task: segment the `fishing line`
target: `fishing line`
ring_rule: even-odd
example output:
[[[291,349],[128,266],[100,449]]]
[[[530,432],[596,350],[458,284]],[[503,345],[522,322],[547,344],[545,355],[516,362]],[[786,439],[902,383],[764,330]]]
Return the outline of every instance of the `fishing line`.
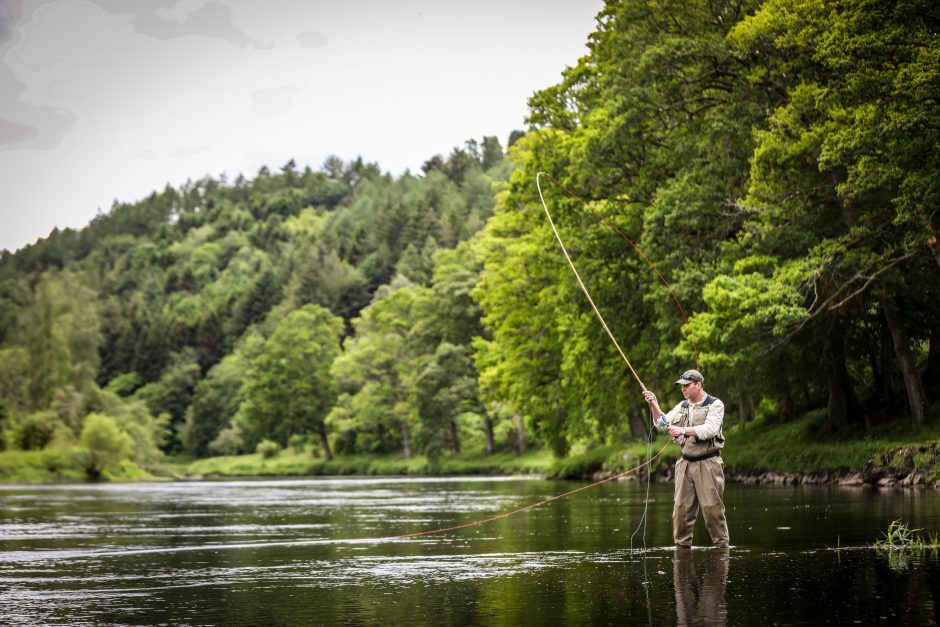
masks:
[[[618,474],[555,496],[550,497],[524,507],[484,519],[463,524],[426,531],[390,536],[383,539],[403,539],[452,531],[483,524],[515,515],[542,505],[597,486],[620,478],[649,465],[663,453],[671,442],[667,440],[665,446],[656,454],[637,466]]]
[[[609,337],[644,392],[648,391],[612,333],[590,294],[570,256],[558,231],[545,201],[539,178],[544,175],[571,196],[581,202],[583,207],[603,222],[629,244],[644,260],[647,264],[659,277],[671,295],[674,302],[683,321],[687,324],[688,320],[685,312],[677,296],[661,272],[643,251],[615,224],[602,214],[590,208],[586,200],[562,184],[550,174],[540,171],[535,178],[540,199],[554,235],[560,246],[564,255],[591,307]],[[647,487],[643,513],[634,532],[630,538],[631,552],[633,547],[633,539],[642,525],[644,549],[646,546],[646,530],[651,476],[648,468],[647,473]],[[693,336],[687,335],[694,351],[696,366],[698,366],[698,351]],[[651,451],[651,436],[654,428],[652,424],[647,438],[648,446],[648,456]],[[651,423],[653,419],[651,406]]]
[[[636,529],[630,538],[630,547],[631,555],[633,552],[633,540],[642,525],[643,529],[642,539],[643,543],[643,551],[641,557],[643,568],[643,578],[641,585],[644,591],[648,614],[648,624],[652,626],[652,608],[649,593],[649,586],[650,582],[647,568],[648,550],[646,542],[647,516],[648,512],[649,494],[651,479],[651,474],[650,469],[647,469],[647,482],[643,513],[638,524]],[[651,424],[649,432],[647,436],[647,446],[648,456],[651,451],[652,445],[652,437],[656,426]]]
[[[632,374],[644,392],[648,390],[638,375],[615,337],[610,330],[606,322],[594,302],[570,256],[561,238],[545,202],[539,179],[543,172],[538,172],[536,179],[537,188],[544,209],[550,225],[555,237],[559,244],[565,257],[590,305],[605,331],[629,369]]]
[[[646,541],[647,517],[648,511],[649,494],[651,479],[651,473],[649,468],[647,471],[646,492],[644,502],[644,509],[639,521],[636,529],[630,537],[630,550],[633,551],[633,540],[642,525],[643,531],[642,537],[644,552],[647,548]],[[652,439],[655,428],[652,424],[647,436],[647,455],[651,455],[652,443]]]
[[[580,278],[571,261],[550,215],[542,193],[539,179],[543,174],[567,194],[581,203],[584,209],[600,220],[632,247],[635,252],[640,256],[651,270],[657,275],[668,291],[684,324],[688,325],[688,317],[675,292],[658,267],[620,227],[603,214],[591,208],[587,200],[563,184],[550,174],[540,171],[536,177],[537,186],[542,204],[554,232],[555,236],[580,282]],[[694,337],[687,331],[686,336],[693,348],[694,359],[697,369],[699,366],[699,354]],[[582,289],[587,293],[586,288],[581,284]],[[593,306],[593,302],[588,294],[589,300]],[[595,307],[595,313],[599,314]]]

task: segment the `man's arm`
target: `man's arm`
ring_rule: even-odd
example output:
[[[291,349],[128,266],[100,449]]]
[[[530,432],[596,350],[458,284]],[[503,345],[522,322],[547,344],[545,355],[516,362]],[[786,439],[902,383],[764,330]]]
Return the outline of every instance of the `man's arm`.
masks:
[[[657,421],[663,414],[658,402],[656,395],[652,392],[644,389],[643,395],[645,400],[649,405],[651,409],[653,422],[656,423]]]
[[[685,430],[678,428],[673,425],[676,419],[681,404],[677,404],[670,412],[664,414],[659,406],[658,401],[654,393],[646,390],[643,394],[645,399],[650,406],[652,413],[654,426],[659,430],[663,430],[668,429],[671,436],[675,438],[685,434]]]
[[[660,430],[666,429],[669,423],[670,425],[670,416],[664,414],[659,405],[656,395],[652,392],[647,390],[643,392],[644,398],[649,405],[651,410],[653,423],[656,428]]]

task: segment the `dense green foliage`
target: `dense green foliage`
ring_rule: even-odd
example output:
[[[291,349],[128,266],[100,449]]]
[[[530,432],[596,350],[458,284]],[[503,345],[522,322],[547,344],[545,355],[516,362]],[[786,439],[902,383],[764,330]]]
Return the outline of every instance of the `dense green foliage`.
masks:
[[[936,175],[940,130],[937,13],[929,2],[827,2],[808,0],[658,2],[630,0],[608,3],[590,40],[590,53],[565,72],[564,81],[531,97],[531,121],[539,127],[518,144],[519,165],[483,236],[485,266],[477,291],[492,338],[480,352],[481,389],[528,415],[535,432],[561,451],[579,438],[623,439],[630,425],[623,415],[636,406],[637,386],[596,323],[553,242],[533,184],[537,171],[550,172],[634,238],[671,284],[691,319],[684,325],[667,290],[640,257],[557,186],[545,181],[547,200],[588,286],[649,388],[668,393],[677,373],[697,363],[706,374],[708,388],[721,396],[742,422],[759,413],[786,421],[813,408],[826,407],[831,426],[853,425],[859,433],[883,420],[909,414],[914,427],[922,425],[939,390],[922,386],[937,379],[940,354],[940,276],[930,221],[940,202]]]
[[[470,341],[479,331],[479,312],[468,296],[479,270],[464,242],[480,229],[492,212],[495,181],[505,180],[510,167],[496,138],[486,137],[481,150],[476,142],[427,162],[421,175],[382,175],[377,165],[329,159],[318,173],[288,163],[275,175],[263,168],[253,180],[204,180],[156,193],[139,203],[118,205],[80,231],[58,231],[15,254],[4,253],[0,265],[3,305],[0,315],[0,449],[60,450],[66,466],[83,469],[89,477],[128,476],[127,462],[153,469],[164,452],[201,456],[263,450],[269,457],[287,445],[303,448],[314,437],[317,452],[329,458],[334,447],[347,454],[368,450],[399,451],[400,439],[391,440],[399,412],[407,416],[418,436],[417,451],[459,448],[457,417],[478,408]],[[427,383],[395,404],[377,398],[372,373],[385,367],[372,356],[357,360],[356,353],[388,339],[369,337],[372,317],[401,330],[407,352],[392,357],[415,371],[401,374]],[[482,419],[474,413],[463,429],[483,441]]]
[[[729,426],[759,417],[786,430],[800,414],[820,409],[831,432],[863,434],[896,417],[922,429],[940,392],[940,259],[932,222],[940,203],[940,46],[937,9],[928,1],[887,2],[870,0],[611,0],[600,14],[586,54],[556,84],[531,96],[528,133],[513,133],[507,159],[493,136],[428,160],[419,174],[392,178],[373,164],[328,159],[319,172],[289,162],[276,174],[263,169],[253,180],[202,180],[115,207],[80,231],[63,230],[0,261],[0,447],[25,451],[75,448],[89,476],[116,471],[122,458],[150,465],[162,451],[196,456],[255,452],[275,459],[283,448],[314,451],[325,465],[336,455],[420,456],[433,466],[461,454],[524,452],[528,440],[561,456],[572,450],[602,451],[645,436],[647,425],[639,388],[592,314],[548,228],[535,185],[536,173],[546,171],[586,201],[543,178],[547,203],[595,300],[647,386],[668,397],[677,373],[696,365],[706,373],[708,389],[727,401]],[[684,322],[670,293],[643,258],[586,210],[585,203],[630,236],[669,282],[688,316]]]

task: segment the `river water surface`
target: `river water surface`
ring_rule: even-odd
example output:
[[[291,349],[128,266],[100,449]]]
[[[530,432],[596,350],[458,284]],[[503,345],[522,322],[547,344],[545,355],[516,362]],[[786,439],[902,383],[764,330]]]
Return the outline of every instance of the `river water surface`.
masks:
[[[577,487],[569,482],[511,478],[358,478],[139,484],[117,484],[0,488],[0,624],[331,625],[404,624],[410,627],[446,625],[897,624],[936,624],[940,615],[940,564],[934,553],[887,555],[868,548],[898,518],[926,533],[940,531],[940,496],[934,490],[884,491],[860,488],[728,485],[726,496],[732,549],[712,550],[700,520],[693,551],[676,552],[671,545],[672,485],[658,484],[647,485],[636,481],[610,483],[486,524],[424,537],[392,540],[390,536],[461,524],[509,511]]]

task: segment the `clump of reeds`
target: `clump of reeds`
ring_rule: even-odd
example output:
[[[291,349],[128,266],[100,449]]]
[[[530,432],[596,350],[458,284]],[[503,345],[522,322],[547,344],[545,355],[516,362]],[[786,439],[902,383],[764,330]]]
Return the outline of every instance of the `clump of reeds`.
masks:
[[[909,568],[912,558],[925,556],[929,551],[935,559],[940,553],[940,533],[928,533],[926,537],[917,534],[922,529],[911,529],[902,520],[898,519],[890,524],[882,539],[874,542],[874,548],[879,551],[885,553],[892,568],[902,571]]]

